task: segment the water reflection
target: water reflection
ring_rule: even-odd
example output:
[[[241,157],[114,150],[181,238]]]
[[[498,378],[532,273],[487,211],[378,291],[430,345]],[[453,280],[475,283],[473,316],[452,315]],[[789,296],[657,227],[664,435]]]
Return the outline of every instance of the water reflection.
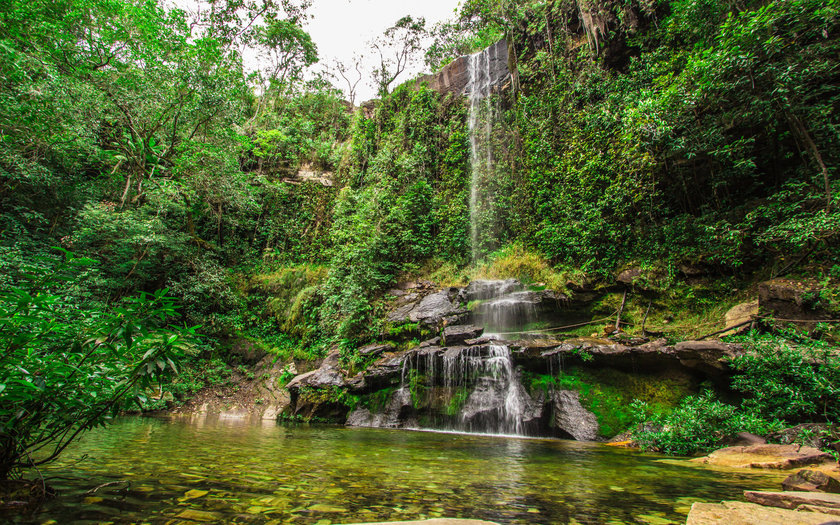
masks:
[[[485,519],[502,523],[682,523],[692,500],[716,501],[736,498],[744,488],[773,488],[780,479],[766,474],[722,473],[658,461],[657,457],[593,444],[554,440],[522,439],[393,430],[295,426],[207,418],[175,422],[136,418],[120,421],[111,428],[92,432],[47,473],[63,495],[34,517],[18,520],[39,523],[52,519],[59,523],[208,522],[245,523],[344,523],[431,518],[441,516]],[[86,495],[86,491],[99,484],[119,480],[131,481],[129,491],[121,484]],[[90,459],[72,466],[85,453]]]

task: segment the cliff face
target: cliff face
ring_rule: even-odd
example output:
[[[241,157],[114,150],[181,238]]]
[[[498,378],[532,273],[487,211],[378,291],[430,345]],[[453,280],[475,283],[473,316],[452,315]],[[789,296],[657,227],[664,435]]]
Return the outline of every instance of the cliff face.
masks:
[[[417,79],[418,85],[426,82],[430,89],[443,94],[452,93],[456,95],[468,94],[470,83],[470,60],[476,55],[459,57],[450,63],[437,73],[423,76]],[[506,39],[502,39],[480,52],[481,56],[487,55],[481,67],[487,68],[491,84],[505,90],[511,85],[512,77],[509,65],[510,56],[508,43]]]

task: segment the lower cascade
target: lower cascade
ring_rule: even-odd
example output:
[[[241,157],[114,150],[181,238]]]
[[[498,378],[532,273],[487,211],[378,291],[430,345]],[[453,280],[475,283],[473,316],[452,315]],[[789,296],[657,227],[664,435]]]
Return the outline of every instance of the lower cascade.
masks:
[[[383,357],[357,381],[357,391],[367,401],[348,414],[347,425],[509,435],[562,437],[584,440],[596,439],[598,428],[595,416],[582,407],[576,392],[547,389],[528,389],[523,383],[523,373],[516,364],[509,334],[527,338],[526,328],[538,322],[547,302],[556,307],[559,303],[550,292],[526,292],[522,284],[514,280],[501,281],[475,281],[451,299],[458,304],[473,303],[471,312],[450,311],[451,317],[439,320],[444,327],[440,335],[394,357]]]
[[[438,357],[427,353],[423,369],[409,359],[405,361],[400,390],[412,389],[411,379],[417,377],[418,370],[424,370],[426,383],[433,386],[424,389],[424,402],[428,407],[434,408],[436,395],[449,402],[445,408],[446,418],[427,417],[426,423],[433,424],[432,429],[484,433],[522,435],[528,420],[534,418],[533,401],[521,384],[511,358],[510,350],[506,345],[492,343],[482,346],[468,347],[461,351],[443,353],[438,367]]]

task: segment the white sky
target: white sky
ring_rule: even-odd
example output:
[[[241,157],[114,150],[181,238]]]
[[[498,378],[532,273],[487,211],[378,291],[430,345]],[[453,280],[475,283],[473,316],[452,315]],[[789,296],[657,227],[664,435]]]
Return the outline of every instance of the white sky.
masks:
[[[356,104],[374,97],[376,90],[370,84],[370,72],[377,65],[367,43],[404,16],[425,17],[429,29],[441,21],[455,18],[459,0],[416,0],[409,2],[394,0],[313,0],[313,4],[307,13],[311,15],[304,28],[310,34],[318,49],[319,61],[312,69],[316,72],[330,64],[334,58],[349,64],[355,55],[367,55],[364,64],[365,76],[357,86]],[[206,7],[205,0],[164,0],[169,4],[193,13],[202,5]],[[423,57],[419,56],[416,64],[400,76],[392,87],[413,77],[424,70]],[[260,68],[259,59],[252,50],[242,50],[246,67],[253,70]],[[345,82],[339,77],[334,83],[341,89],[346,90]]]
[[[309,12],[312,17],[305,28],[310,34],[318,47],[320,62],[316,68],[329,64],[333,58],[348,62],[356,55],[368,52],[367,42],[380,34],[403,16],[425,17],[429,28],[440,21],[454,18],[459,4],[459,0],[423,0],[407,2],[396,0],[315,0]],[[375,97],[375,90],[365,78],[358,86],[357,103]],[[424,67],[421,56],[413,71],[407,71],[395,83],[400,83],[423,71]],[[376,63],[369,56],[366,62],[368,73]]]

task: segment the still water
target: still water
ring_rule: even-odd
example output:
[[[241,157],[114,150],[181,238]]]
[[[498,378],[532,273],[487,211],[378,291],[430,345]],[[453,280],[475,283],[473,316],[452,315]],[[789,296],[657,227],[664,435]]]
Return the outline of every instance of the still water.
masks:
[[[668,461],[660,457],[591,443],[376,429],[353,429],[325,426],[283,426],[270,422],[251,423],[237,420],[170,421],[148,418],[125,418],[108,428],[91,431],[44,474],[62,495],[24,522],[41,523],[206,523],[331,524],[444,517],[474,518],[507,523],[572,524],[683,523],[692,502],[737,499],[743,490],[776,488],[781,478],[770,474],[724,473]],[[108,482],[121,482],[87,494],[90,489]]]

